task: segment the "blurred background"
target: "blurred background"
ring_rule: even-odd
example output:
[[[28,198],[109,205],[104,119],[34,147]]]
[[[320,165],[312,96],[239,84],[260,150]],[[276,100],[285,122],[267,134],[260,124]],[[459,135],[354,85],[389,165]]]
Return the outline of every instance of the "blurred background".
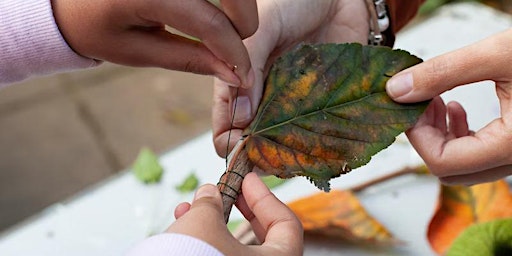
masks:
[[[39,212],[53,203],[64,200],[80,191],[129,168],[141,148],[146,146],[158,153],[163,153],[209,130],[211,117],[212,77],[201,76],[159,69],[126,67],[105,63],[99,68],[33,79],[0,90],[0,232]],[[418,20],[435,11],[439,6],[457,1],[443,0],[428,0],[421,9]],[[512,0],[480,0],[484,3],[506,12],[512,13]]]

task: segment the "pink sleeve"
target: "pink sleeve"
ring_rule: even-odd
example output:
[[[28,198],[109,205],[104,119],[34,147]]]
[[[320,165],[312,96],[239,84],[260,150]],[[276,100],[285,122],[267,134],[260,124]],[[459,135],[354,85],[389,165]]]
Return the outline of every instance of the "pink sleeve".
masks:
[[[78,55],[69,47],[61,35],[54,19],[50,0],[0,0],[0,87],[6,84],[23,80],[31,76],[37,76],[83,68],[97,66],[99,62]]]
[[[223,256],[223,254],[214,247],[203,241],[193,237],[181,234],[167,233],[156,235],[148,238],[138,244],[127,253],[126,256],[144,256],[148,255],[155,256],[171,256],[175,255],[184,256],[194,255],[209,256]]]

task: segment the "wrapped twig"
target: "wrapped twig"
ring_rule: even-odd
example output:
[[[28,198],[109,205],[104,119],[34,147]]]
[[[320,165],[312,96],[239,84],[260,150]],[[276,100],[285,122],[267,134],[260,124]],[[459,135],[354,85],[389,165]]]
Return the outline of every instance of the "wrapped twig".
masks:
[[[243,140],[240,140],[237,144],[228,158],[229,162],[227,169],[221,177],[217,185],[221,193],[223,202],[224,217],[226,224],[229,220],[229,217],[232,207],[235,203],[241,190],[241,186],[245,175],[252,171],[254,166],[252,162],[248,159],[247,152],[245,149],[245,145]]]

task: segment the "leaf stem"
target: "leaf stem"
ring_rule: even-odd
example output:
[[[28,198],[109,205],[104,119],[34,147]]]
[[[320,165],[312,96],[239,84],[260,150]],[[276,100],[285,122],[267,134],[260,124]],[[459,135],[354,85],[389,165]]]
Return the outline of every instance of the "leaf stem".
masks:
[[[424,174],[428,173],[428,171],[424,165],[418,165],[420,166],[412,167],[405,167],[395,172],[391,173],[388,174],[366,182],[356,186],[350,189],[354,192],[360,192],[365,189],[369,187],[389,180],[397,177],[409,174]]]
[[[217,185],[222,196],[224,217],[226,223],[228,223],[230,214],[232,207],[235,203],[240,193],[242,184],[244,179],[245,175],[252,171],[254,165],[248,158],[247,152],[245,149],[245,140],[238,142],[233,151],[233,153],[227,169],[221,177]]]

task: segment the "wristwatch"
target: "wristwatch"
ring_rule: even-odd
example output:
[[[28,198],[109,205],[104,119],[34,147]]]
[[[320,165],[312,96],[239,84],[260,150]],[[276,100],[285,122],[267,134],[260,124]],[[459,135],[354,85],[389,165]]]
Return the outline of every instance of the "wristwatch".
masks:
[[[367,7],[369,12],[370,20],[370,27],[368,39],[368,45],[383,45],[392,46],[394,40],[394,36],[390,28],[390,20],[385,0],[366,0]]]

